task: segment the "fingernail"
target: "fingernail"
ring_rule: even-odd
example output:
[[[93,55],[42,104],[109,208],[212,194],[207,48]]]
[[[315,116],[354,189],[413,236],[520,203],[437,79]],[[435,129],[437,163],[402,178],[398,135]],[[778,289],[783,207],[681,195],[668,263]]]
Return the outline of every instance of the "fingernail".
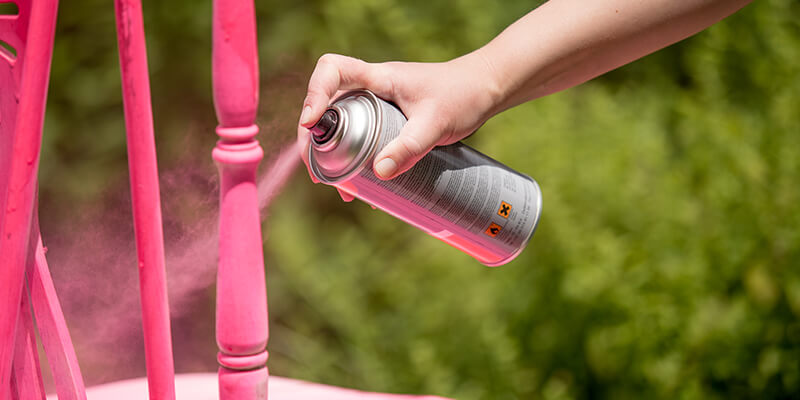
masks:
[[[393,159],[387,157],[379,161],[375,166],[375,171],[379,177],[383,178],[387,178],[391,176],[397,169],[397,165]]]
[[[308,124],[313,121],[310,121],[311,115],[311,107],[309,106],[305,106],[301,114],[299,123],[304,126],[308,125]]]

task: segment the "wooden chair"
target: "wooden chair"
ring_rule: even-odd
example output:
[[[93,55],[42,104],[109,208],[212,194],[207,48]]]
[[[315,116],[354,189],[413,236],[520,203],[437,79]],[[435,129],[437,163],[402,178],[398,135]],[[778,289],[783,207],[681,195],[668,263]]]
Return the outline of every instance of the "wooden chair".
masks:
[[[126,125],[130,179],[139,273],[147,377],[86,389],[48,268],[37,220],[37,175],[43,122],[56,19],[57,0],[0,0],[15,5],[16,13],[0,16],[0,235],[0,399],[45,399],[37,345],[36,326],[55,382],[56,392],[51,399],[142,399],[147,392],[152,399],[212,399],[321,399],[332,400],[367,399],[386,400],[436,397],[370,393],[268,376],[267,364],[268,317],[262,245],[255,180],[257,166],[264,154],[255,137],[259,86],[254,5],[252,0],[214,0],[213,27],[213,76],[219,140],[212,154],[221,174],[219,262],[217,282],[217,334],[219,371],[215,374],[174,375],[160,202],[144,30],[140,0],[115,0],[118,39]]]

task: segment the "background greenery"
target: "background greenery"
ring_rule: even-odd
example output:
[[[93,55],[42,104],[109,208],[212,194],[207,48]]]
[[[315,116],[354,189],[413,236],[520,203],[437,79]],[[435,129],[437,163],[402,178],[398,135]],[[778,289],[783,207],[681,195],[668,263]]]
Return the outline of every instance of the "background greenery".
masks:
[[[272,206],[264,225],[271,321],[270,370],[274,374],[367,390],[434,394],[462,399],[677,398],[800,398],[800,3],[790,0],[763,0],[696,36],[579,87],[520,106],[492,119],[469,142],[480,150],[537,179],[543,190],[545,206],[540,226],[528,249],[510,265],[491,269],[363,203],[342,204],[332,189],[311,183],[300,170]],[[293,140],[306,80],[322,52],[344,53],[371,61],[399,60],[444,61],[477,48],[536,5],[531,2],[357,0],[299,1],[257,0],[262,81],[261,140],[270,155]],[[113,9],[110,1],[61,2],[41,171],[43,229],[69,223],[73,210],[103,207],[109,191],[123,191],[127,175]],[[210,0],[144,3],[161,170],[191,170],[212,180],[215,173],[209,155],[215,139],[210,77]],[[199,316],[213,318],[211,303],[199,302]],[[165,183],[165,196],[177,196],[175,186]],[[199,193],[214,199],[202,178]],[[213,358],[213,339],[203,343]],[[194,209],[178,211],[191,220]]]

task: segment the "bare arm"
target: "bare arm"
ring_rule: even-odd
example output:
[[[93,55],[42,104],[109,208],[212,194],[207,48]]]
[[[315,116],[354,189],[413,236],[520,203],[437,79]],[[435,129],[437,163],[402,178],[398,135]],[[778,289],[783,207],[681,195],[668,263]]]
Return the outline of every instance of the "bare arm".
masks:
[[[527,101],[572,87],[690,36],[721,20],[746,5],[751,0],[612,0],[608,1],[552,0],[531,12],[510,26],[487,45],[472,54],[482,58],[492,73],[496,105],[490,112],[495,113]]]
[[[298,130],[303,156],[307,154],[308,130],[321,116],[328,104],[339,90],[365,88],[399,105],[409,119],[400,136],[385,147],[375,158],[374,170],[383,179],[393,178],[409,168],[435,146],[453,143],[469,135],[493,115],[521,103],[574,86],[694,34],[728,16],[747,4],[750,0],[551,0],[518,20],[485,46],[469,54],[444,63],[388,63],[372,64],[344,56],[326,55],[321,58],[311,78]]]

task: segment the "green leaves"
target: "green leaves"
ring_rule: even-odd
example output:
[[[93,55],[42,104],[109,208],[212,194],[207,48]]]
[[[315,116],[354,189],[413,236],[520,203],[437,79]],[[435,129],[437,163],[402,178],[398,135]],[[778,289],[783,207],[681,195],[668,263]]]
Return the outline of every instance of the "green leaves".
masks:
[[[318,289],[326,294],[317,304],[338,304],[335,323],[319,315],[298,312],[279,324],[290,338],[296,334],[326,344],[326,350],[299,360],[273,356],[272,369],[307,378],[377,390],[432,393],[459,398],[676,398],[785,397],[800,390],[797,367],[790,365],[800,350],[797,326],[798,236],[800,161],[796,112],[787,111],[800,102],[797,63],[779,62],[800,46],[796,18],[787,18],[768,3],[755,4],[696,37],[583,86],[518,107],[490,121],[468,141],[477,148],[538,179],[543,189],[545,205],[542,222],[528,249],[512,264],[491,270],[406,225],[360,203],[339,204],[330,188],[308,185],[303,176],[283,197],[275,210],[301,203],[313,232],[298,232],[290,219],[272,217],[268,229],[286,234],[266,242],[272,268],[293,283],[294,290],[272,297],[276,303]],[[400,23],[370,28],[371,22],[426,10],[426,4],[391,6],[371,20],[378,3],[364,1],[352,14],[343,8],[336,9],[348,23],[332,32],[353,42],[342,48],[367,59],[426,57],[424,51],[463,39],[453,50],[458,54],[477,44],[475,26],[452,25],[445,33],[423,19],[411,21],[413,32]],[[332,353],[343,369],[306,374],[319,357],[328,360]],[[493,8],[475,4],[480,26],[506,18]],[[444,25],[459,18],[462,2],[446,15],[440,15]],[[294,346],[274,338],[271,347],[295,355]],[[452,56],[447,48],[439,48],[440,59]],[[270,290],[289,283],[270,281]],[[775,46],[773,36],[790,45]],[[378,43],[394,47],[377,50]]]

